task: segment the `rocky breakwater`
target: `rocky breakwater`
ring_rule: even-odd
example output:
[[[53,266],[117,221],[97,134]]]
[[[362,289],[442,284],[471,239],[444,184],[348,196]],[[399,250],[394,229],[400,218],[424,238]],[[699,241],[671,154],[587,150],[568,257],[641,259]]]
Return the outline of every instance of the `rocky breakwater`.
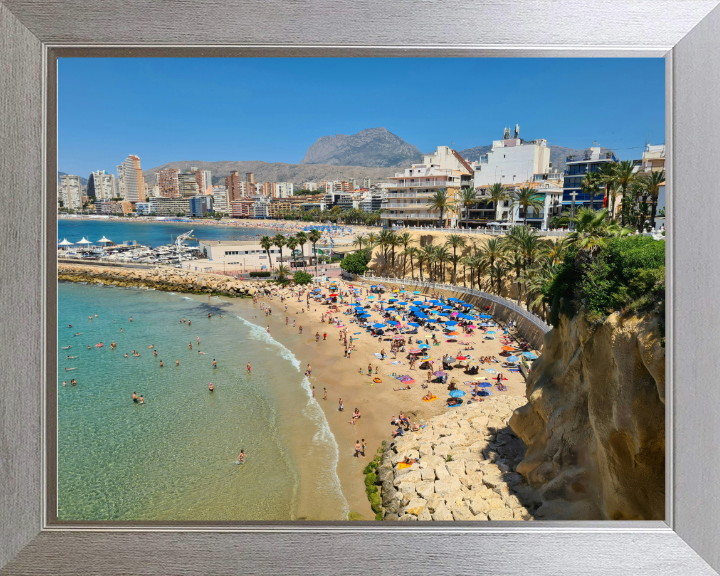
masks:
[[[391,442],[386,442],[382,461],[376,472],[376,482],[379,486],[385,520],[419,521],[533,520],[535,507],[540,503],[535,491],[515,469],[525,453],[525,444],[509,429],[508,422],[514,409],[525,402],[524,398],[497,396],[455,408],[448,408],[446,412],[427,421],[419,432],[409,432]],[[419,459],[409,467],[401,465],[407,459]]]
[[[516,468],[539,493],[542,504],[535,513],[538,519],[564,519],[661,520],[665,514],[665,355],[660,329],[662,318],[656,313],[622,315],[616,311],[601,323],[591,324],[581,313],[571,317],[560,314],[558,326],[546,335],[543,355],[534,363],[527,381],[527,405],[517,409],[510,421],[511,429],[527,444],[527,454]]]
[[[259,291],[269,293],[270,289],[264,286],[264,282],[244,282],[220,275],[188,271],[171,268],[159,267],[152,269],[143,269],[58,263],[58,280],[104,284],[124,287],[131,286],[154,288],[158,290],[194,293],[206,293],[221,294],[238,297],[251,297]]]

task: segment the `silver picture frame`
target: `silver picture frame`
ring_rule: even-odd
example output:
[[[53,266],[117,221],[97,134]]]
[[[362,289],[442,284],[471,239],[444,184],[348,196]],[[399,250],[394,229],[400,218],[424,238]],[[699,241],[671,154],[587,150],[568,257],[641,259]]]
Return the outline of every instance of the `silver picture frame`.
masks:
[[[0,574],[323,574],[402,573],[524,575],[711,575],[720,572],[720,454],[720,389],[714,379],[720,373],[714,332],[720,325],[720,310],[714,297],[720,278],[713,249],[719,239],[716,165],[720,165],[720,146],[714,133],[720,126],[720,0],[585,0],[546,2],[515,0],[355,2],[255,0],[193,1],[127,0],[0,0],[0,250],[0,344]],[[56,350],[56,80],[57,58],[65,56],[245,56],[622,57],[658,57],[666,60],[667,228],[667,309],[666,520],[662,522],[531,522],[406,524],[381,522],[201,524],[59,523],[54,517],[55,494],[49,488],[55,469],[54,425]]]

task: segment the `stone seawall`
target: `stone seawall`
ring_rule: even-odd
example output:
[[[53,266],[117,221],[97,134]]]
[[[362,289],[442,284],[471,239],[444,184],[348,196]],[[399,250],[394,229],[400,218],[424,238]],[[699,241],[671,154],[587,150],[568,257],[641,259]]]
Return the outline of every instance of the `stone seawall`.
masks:
[[[427,421],[419,432],[409,432],[393,441],[385,443],[385,452],[376,473],[376,482],[379,486],[385,520],[417,521],[518,520],[532,520],[540,501],[535,491],[515,469],[524,456],[525,446],[509,427],[508,423],[514,409],[526,403],[526,398],[498,396],[485,398],[483,402],[474,401],[456,408],[448,408],[446,412]],[[406,458],[419,460],[408,467],[400,467]]]
[[[152,288],[165,291],[196,293],[211,293],[237,297],[251,297],[258,291],[270,291],[263,286],[264,282],[245,282],[236,280],[227,276],[159,267],[151,269],[146,269],[100,266],[85,264],[72,264],[58,263],[58,280],[93,283],[120,286],[136,286]]]

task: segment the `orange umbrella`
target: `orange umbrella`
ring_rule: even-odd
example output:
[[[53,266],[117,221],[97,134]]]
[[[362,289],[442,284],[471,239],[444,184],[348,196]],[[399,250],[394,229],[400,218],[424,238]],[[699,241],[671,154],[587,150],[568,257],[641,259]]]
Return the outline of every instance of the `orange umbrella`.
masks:
[[[513,347],[509,346],[503,346],[501,349],[505,351],[513,351],[514,349]]]
[[[457,336],[458,334],[457,330],[452,332],[448,332],[447,335],[450,336]]]

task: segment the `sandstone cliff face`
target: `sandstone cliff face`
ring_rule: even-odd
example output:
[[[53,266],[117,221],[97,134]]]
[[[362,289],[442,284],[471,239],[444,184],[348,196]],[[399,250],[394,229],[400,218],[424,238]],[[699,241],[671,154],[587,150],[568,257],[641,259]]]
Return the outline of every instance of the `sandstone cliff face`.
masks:
[[[615,312],[601,326],[593,328],[579,315],[572,318],[561,316],[559,327],[546,334],[543,354],[533,365],[527,384],[527,404],[515,411],[510,421],[511,428],[527,444],[527,453],[516,469],[540,492],[542,504],[535,513],[536,519],[563,519],[662,520],[665,514],[665,350],[661,345],[659,326],[660,318],[654,315],[623,317]]]

